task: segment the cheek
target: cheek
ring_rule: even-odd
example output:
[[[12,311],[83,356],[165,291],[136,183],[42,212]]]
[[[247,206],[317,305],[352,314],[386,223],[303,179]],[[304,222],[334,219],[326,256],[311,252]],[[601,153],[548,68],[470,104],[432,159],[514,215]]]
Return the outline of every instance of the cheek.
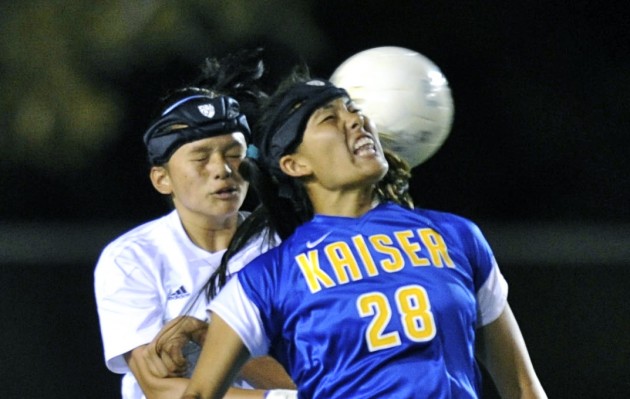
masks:
[[[228,161],[229,167],[235,175],[236,175],[240,176],[239,172],[239,168],[242,162],[242,160],[241,159],[238,159],[234,160],[230,160]]]
[[[321,157],[335,158],[340,152],[347,152],[347,145],[345,136],[343,134],[335,133],[323,137],[315,142],[313,146],[318,156]]]
[[[199,181],[203,178],[200,172],[194,168],[181,168],[178,172],[174,177],[174,184],[178,186],[181,189],[188,191],[196,187],[200,187]]]
[[[249,183],[246,181],[244,180],[238,184],[242,187],[241,194],[242,198],[243,196],[244,198],[247,193],[249,188]]]

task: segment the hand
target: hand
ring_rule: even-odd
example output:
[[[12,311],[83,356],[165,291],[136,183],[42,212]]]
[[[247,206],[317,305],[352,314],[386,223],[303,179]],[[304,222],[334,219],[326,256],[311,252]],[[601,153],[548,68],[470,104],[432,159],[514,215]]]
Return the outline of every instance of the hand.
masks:
[[[207,332],[208,324],[196,318],[189,316],[179,316],[166,324],[150,344],[147,345],[145,356],[153,374],[159,377],[176,376],[182,376],[187,370],[188,365],[185,357],[183,353],[183,349],[186,344],[191,341],[196,343],[202,347]]]

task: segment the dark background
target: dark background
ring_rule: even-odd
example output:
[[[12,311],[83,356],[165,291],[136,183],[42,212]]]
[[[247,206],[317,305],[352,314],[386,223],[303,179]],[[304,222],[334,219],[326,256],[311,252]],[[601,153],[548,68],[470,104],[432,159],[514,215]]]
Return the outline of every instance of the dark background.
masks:
[[[167,205],[150,187],[141,137],[158,96],[195,76],[198,64],[207,56],[221,55],[241,47],[265,46],[269,82],[275,82],[298,61],[307,61],[315,75],[328,76],[343,60],[362,49],[391,44],[413,49],[432,59],[448,78],[456,105],[452,133],[437,154],[414,170],[412,191],[418,205],[454,212],[475,220],[487,235],[510,286],[510,302],[521,326],[536,369],[550,398],[621,398],[630,396],[630,315],[625,295],[630,287],[630,184],[628,176],[630,101],[630,33],[626,2],[597,1],[391,1],[270,1],[265,11],[246,23],[237,19],[221,24],[227,17],[262,12],[246,0],[227,3],[191,1],[178,3],[175,23],[164,17],[129,43],[104,51],[89,34],[91,26],[117,26],[106,8],[86,11],[79,1],[0,3],[4,10],[0,30],[22,17],[28,22],[48,11],[65,21],[57,22],[65,36],[45,35],[31,57],[63,41],[79,44],[71,54],[84,79],[117,100],[118,112],[114,131],[96,147],[64,145],[67,129],[57,128],[46,145],[34,146],[35,138],[12,129],[12,120],[20,111],[12,101],[29,92],[26,83],[48,75],[51,65],[42,61],[26,78],[14,64],[40,26],[28,23],[10,43],[21,50],[0,56],[3,117],[1,124],[0,269],[3,273],[0,306],[4,321],[1,331],[0,381],[7,397],[44,398],[118,398],[118,377],[105,369],[92,290],[92,269],[102,246],[126,229],[164,213]],[[133,15],[134,5],[117,9],[114,2],[103,2],[124,15]],[[159,1],[146,3],[167,11],[173,6]],[[0,37],[3,49],[10,49],[8,34]],[[487,397],[496,397],[489,385]]]

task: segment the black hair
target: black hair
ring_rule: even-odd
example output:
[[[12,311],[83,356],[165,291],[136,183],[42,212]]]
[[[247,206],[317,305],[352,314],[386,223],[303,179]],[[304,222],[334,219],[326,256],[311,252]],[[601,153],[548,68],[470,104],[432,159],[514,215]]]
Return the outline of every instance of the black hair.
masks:
[[[277,178],[272,175],[268,167],[263,166],[260,160],[245,158],[240,167],[239,172],[250,184],[250,188],[255,191],[260,204],[245,221],[238,227],[218,268],[209,279],[204,288],[208,299],[214,298],[229,278],[227,265],[232,257],[254,238],[264,233],[267,242],[272,243],[275,237],[285,239],[291,235],[297,227],[313,218],[313,206],[300,179],[288,179],[281,184],[292,184],[292,195],[288,197],[280,194],[281,186]],[[410,168],[408,164],[395,154],[386,151],[385,156],[389,166],[388,172],[376,185],[375,194],[380,202],[392,201],[410,208],[414,206],[409,191]],[[311,80],[307,68],[300,66],[295,68],[292,74],[280,84],[275,93],[264,101],[259,122],[253,134],[266,131],[271,122],[269,119],[273,109],[281,102],[285,95],[294,85]],[[296,149],[290,147],[289,152]]]
[[[239,104],[241,112],[246,115],[249,126],[255,125],[259,116],[259,99],[268,97],[260,81],[265,71],[262,58],[263,48],[257,48],[252,50],[248,49],[239,50],[233,53],[229,53],[221,58],[211,57],[206,58],[199,67],[200,73],[189,83],[179,88],[169,91],[160,99],[152,117],[152,121],[159,119],[164,111],[184,98],[196,95],[206,95],[210,97],[227,96],[234,98]]]
[[[239,103],[242,111],[247,117],[250,126],[256,126],[260,114],[259,103],[263,99],[268,97],[263,85],[262,80],[265,70],[262,58],[264,50],[260,48],[251,49],[244,49],[226,55],[222,58],[206,58],[200,67],[201,73],[193,82],[193,86],[210,90],[218,94],[227,95],[236,99]]]

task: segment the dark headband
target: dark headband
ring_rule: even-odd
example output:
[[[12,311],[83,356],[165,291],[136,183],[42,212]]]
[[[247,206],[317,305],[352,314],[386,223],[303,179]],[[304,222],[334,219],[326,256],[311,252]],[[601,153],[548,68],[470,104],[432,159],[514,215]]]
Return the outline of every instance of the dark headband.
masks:
[[[341,97],[348,97],[347,91],[337,87],[328,81],[316,79],[296,84],[285,94],[283,99],[274,111],[267,129],[263,133],[259,145],[265,162],[279,177],[279,161],[282,156],[295,149],[302,139],[307,122],[314,111],[335,99]]]
[[[144,142],[147,148],[149,161],[152,165],[160,165],[166,163],[177,149],[184,144],[205,138],[237,132],[243,133],[249,142],[251,133],[245,115],[241,113],[238,102],[233,98],[226,96],[212,97],[208,95],[201,94],[186,97],[169,106],[161,115],[147,130],[144,135]],[[174,125],[186,125],[182,128],[173,128]]]

